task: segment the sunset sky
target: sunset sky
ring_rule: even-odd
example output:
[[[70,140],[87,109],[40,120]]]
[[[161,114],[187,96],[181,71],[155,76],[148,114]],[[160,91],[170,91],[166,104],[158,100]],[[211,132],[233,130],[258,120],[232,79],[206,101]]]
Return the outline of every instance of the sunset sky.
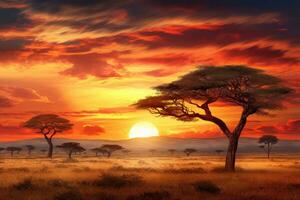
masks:
[[[128,133],[133,124],[142,121],[153,122],[162,136],[187,137],[223,137],[215,125],[203,121],[189,122],[180,122],[170,118],[155,117],[145,110],[136,110],[132,105],[140,99],[155,93],[151,87],[174,80],[201,65],[214,65],[243,64],[262,69],[273,75],[281,77],[287,85],[293,88],[294,92],[285,103],[285,108],[276,112],[271,116],[251,116],[243,133],[243,137],[258,137],[263,134],[275,134],[284,139],[300,139],[300,61],[300,1],[247,0],[243,1],[191,0],[121,0],[117,1],[81,0],[0,0],[0,141],[32,138],[41,136],[20,126],[23,122],[37,114],[54,113],[71,120],[74,125],[73,130],[56,137],[96,139],[128,139]],[[219,106],[213,108],[213,113],[223,119],[232,127],[239,120],[240,109],[232,106]]]

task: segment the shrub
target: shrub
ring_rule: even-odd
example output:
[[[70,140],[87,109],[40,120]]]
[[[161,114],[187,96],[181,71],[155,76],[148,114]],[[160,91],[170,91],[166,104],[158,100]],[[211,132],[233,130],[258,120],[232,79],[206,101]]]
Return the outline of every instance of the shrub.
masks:
[[[13,184],[13,188],[17,189],[18,190],[26,190],[31,189],[33,188],[33,184],[31,179],[24,179],[24,180],[14,185]]]
[[[104,174],[100,179],[100,180],[95,181],[94,184],[98,186],[105,187],[119,188],[127,186],[134,186],[139,184],[142,182],[142,178],[140,176],[134,175],[120,175],[122,176],[109,174]]]
[[[54,200],[82,200],[82,197],[79,191],[75,190],[71,190],[69,191],[68,191],[58,194],[54,197]]]
[[[145,192],[139,195],[133,195],[128,197],[127,200],[163,200],[170,199],[171,195],[169,192],[165,191],[156,191],[154,192]]]
[[[219,194],[221,191],[219,187],[217,185],[210,181],[199,181],[193,184],[193,185],[196,191],[201,192],[205,192],[215,194]]]

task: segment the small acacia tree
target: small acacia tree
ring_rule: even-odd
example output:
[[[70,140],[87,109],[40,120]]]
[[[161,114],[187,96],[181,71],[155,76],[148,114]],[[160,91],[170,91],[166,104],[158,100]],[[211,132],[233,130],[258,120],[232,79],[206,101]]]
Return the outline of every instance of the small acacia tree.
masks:
[[[105,150],[108,158],[109,157],[111,156],[113,152],[120,150],[124,149],[123,148],[123,147],[119,145],[109,144],[105,144],[103,145],[102,145],[101,149]]]
[[[7,147],[6,150],[10,152],[12,158],[14,154],[15,151],[18,155],[22,149],[23,148],[17,147]]]
[[[187,155],[185,156],[190,156],[190,154],[197,152],[197,150],[193,148],[186,148],[183,152]]]
[[[26,148],[28,152],[29,157],[31,154],[31,152],[36,148],[32,145],[25,145]]]
[[[69,130],[72,128],[73,124],[70,123],[70,121],[57,115],[53,114],[41,114],[43,115],[38,115],[25,122],[23,126],[32,129],[37,130],[37,133],[42,134],[47,142],[49,147],[48,152],[48,157],[52,159],[53,151],[53,145],[52,140],[54,136],[58,133]]]
[[[225,150],[218,149],[214,151],[218,154],[220,154],[224,152],[224,151]]]
[[[182,121],[188,121],[203,120],[213,123],[218,126],[221,131],[228,139],[229,143],[227,151],[225,166],[225,170],[234,172],[235,168],[236,153],[240,136],[245,126],[249,116],[255,114],[268,114],[268,110],[273,110],[282,107],[282,101],[292,90],[282,85],[282,81],[278,78],[267,74],[263,71],[245,66],[207,66],[201,67],[194,71],[185,75],[178,80],[173,82],[155,87],[158,93],[154,96],[147,97],[138,101],[135,106],[141,109],[147,109],[153,114],[161,116],[170,116]],[[220,102],[233,106],[239,106],[242,110],[238,121],[232,131],[223,120],[211,112],[211,105]]]
[[[72,157],[73,152],[74,153],[86,151],[85,150],[84,148],[80,146],[80,143],[74,142],[66,142],[68,143],[64,143],[60,145],[57,145],[57,147],[62,149],[66,151],[68,154],[69,159],[73,158]]]
[[[258,142],[261,144],[264,144],[263,147],[260,147],[265,149],[267,153],[267,157],[270,158],[270,154],[273,146],[274,145],[277,143],[278,143],[278,138],[276,136],[270,135],[262,135],[264,136],[260,137]]]
[[[6,148],[0,147],[0,152],[4,151],[5,149]]]

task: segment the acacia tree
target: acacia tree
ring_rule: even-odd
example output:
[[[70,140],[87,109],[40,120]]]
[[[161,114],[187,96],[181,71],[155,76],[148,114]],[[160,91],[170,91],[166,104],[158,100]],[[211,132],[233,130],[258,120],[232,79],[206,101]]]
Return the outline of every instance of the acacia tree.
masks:
[[[18,155],[22,149],[23,148],[17,147],[7,147],[6,150],[10,152],[12,158],[14,154],[14,152],[17,152]]]
[[[267,157],[270,158],[270,153],[272,149],[273,145],[276,145],[274,144],[278,143],[278,138],[276,136],[270,135],[262,135],[264,136],[260,137],[258,142],[261,144],[262,143],[265,145],[261,145],[264,147],[260,147],[265,149],[267,153]]]
[[[28,152],[29,157],[31,154],[31,152],[36,148],[32,145],[25,145],[26,148]]]
[[[5,149],[6,148],[0,147],[0,152],[4,151]]]
[[[158,91],[157,95],[148,97],[140,100],[135,104],[137,108],[147,109],[153,114],[160,116],[170,116],[182,121],[189,121],[202,120],[214,123],[228,139],[229,143],[227,151],[225,166],[225,170],[230,171],[235,171],[235,160],[238,143],[241,134],[245,126],[249,116],[255,114],[268,114],[268,111],[282,107],[282,101],[292,89],[283,86],[282,81],[278,78],[267,74],[262,70],[241,66],[230,65],[228,66],[207,66],[201,67],[196,70],[185,75],[176,81],[153,88]],[[211,112],[211,105],[219,102],[226,105],[239,106],[242,110],[238,122],[231,131],[223,120]]]
[[[62,149],[66,151],[68,154],[69,159],[73,158],[72,157],[72,154],[75,153],[80,152],[80,153],[86,150],[84,148],[80,146],[80,143],[74,142],[66,142],[68,143],[64,143],[60,145],[57,145],[57,147]]]
[[[25,122],[23,126],[30,129],[37,130],[37,133],[42,134],[47,142],[49,147],[48,150],[48,157],[52,159],[53,151],[53,145],[52,140],[54,136],[58,133],[69,130],[72,128],[73,124],[70,123],[70,121],[57,115],[53,114],[41,114],[43,115],[38,115]]]
[[[124,149],[123,147],[119,145],[109,144],[105,144],[103,145],[102,145],[101,149],[105,150],[107,155],[107,157],[110,157],[111,156],[113,152]]]
[[[218,149],[214,151],[218,154],[220,154],[224,152],[224,151],[225,150]]]
[[[197,150],[193,148],[186,148],[183,152],[187,155],[185,156],[190,156],[190,154],[195,153]]]

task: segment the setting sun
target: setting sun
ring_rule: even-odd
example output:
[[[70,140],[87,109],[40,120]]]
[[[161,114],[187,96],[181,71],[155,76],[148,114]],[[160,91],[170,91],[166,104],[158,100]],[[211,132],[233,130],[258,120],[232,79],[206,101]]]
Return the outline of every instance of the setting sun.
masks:
[[[152,123],[148,122],[139,122],[135,124],[134,124],[130,130],[129,134],[129,138],[143,138],[148,137],[159,136],[159,132],[158,130]]]

